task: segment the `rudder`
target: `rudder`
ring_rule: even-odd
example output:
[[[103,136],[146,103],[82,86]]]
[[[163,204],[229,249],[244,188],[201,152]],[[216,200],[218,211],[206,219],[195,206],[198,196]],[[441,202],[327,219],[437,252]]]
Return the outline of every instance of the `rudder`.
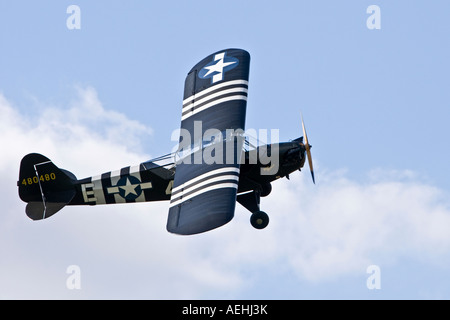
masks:
[[[72,200],[76,193],[74,184],[77,180],[73,174],[65,170],[59,168],[55,165],[46,157],[40,154],[34,153],[26,155],[22,160],[20,167],[18,186],[19,190],[19,196],[23,202],[27,202],[26,213],[28,217],[34,220],[40,220],[50,217],[61,209]]]

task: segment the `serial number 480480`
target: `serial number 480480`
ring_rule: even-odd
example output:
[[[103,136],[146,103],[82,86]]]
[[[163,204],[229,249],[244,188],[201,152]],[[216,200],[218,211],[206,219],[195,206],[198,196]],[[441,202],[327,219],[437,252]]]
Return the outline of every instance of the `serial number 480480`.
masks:
[[[22,185],[26,186],[39,183],[40,181],[43,182],[47,181],[56,180],[56,176],[55,173],[52,172],[52,173],[41,175],[38,179],[38,176],[28,177],[30,178],[24,178],[21,183]]]

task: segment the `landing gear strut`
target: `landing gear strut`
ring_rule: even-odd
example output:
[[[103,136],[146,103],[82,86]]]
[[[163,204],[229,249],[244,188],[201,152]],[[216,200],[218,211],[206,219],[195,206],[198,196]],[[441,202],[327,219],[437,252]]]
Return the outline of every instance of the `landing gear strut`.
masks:
[[[250,218],[250,222],[253,227],[257,229],[264,229],[269,223],[269,219],[268,215],[264,212],[260,210],[260,203],[261,191],[255,189],[254,191],[244,194],[237,196],[237,201],[252,213]]]

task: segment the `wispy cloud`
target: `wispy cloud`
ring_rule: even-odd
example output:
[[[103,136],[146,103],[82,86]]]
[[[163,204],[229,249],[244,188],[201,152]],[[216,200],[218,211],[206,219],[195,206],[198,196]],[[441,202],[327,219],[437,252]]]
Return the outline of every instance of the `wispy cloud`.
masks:
[[[274,238],[286,259],[299,278],[311,281],[323,281],[360,272],[371,264],[393,264],[404,258],[425,262],[449,264],[450,242],[450,203],[448,199],[448,193],[421,181],[410,171],[397,171],[377,169],[369,173],[367,179],[362,182],[349,180],[344,172],[331,174],[316,186],[311,186],[300,177],[293,177],[291,182],[283,181],[275,187],[272,197],[267,199],[267,212],[272,211],[277,220],[274,227]],[[386,177],[374,179],[374,174],[378,177]]]
[[[164,203],[140,204],[75,208],[67,207],[57,216],[37,223],[28,219],[25,214],[25,205],[18,197],[16,184],[21,157],[30,152],[39,152],[51,158],[58,166],[70,170],[80,178],[139,163],[148,159],[146,154],[141,151],[143,136],[153,131],[138,121],[129,119],[126,115],[103,108],[94,88],[79,88],[75,97],[65,106],[56,106],[43,107],[40,114],[31,116],[20,112],[0,94],[0,145],[7,151],[0,158],[2,214],[0,226],[0,297],[9,298],[185,298],[199,296],[211,290],[236,288],[241,280],[239,275],[217,265],[201,252],[190,248],[191,242],[186,238],[173,236],[165,230],[168,206]],[[73,264],[79,265],[82,273],[82,288],[80,292],[68,290],[65,285],[67,267]]]
[[[250,226],[248,212],[238,204],[234,220],[222,228],[192,237],[175,236],[166,232],[167,202],[89,207],[67,207],[50,219],[38,222],[29,221],[24,212],[25,204],[18,199],[16,183],[20,159],[29,152],[40,152],[48,156],[58,165],[73,172],[80,178],[148,160],[142,148],[141,136],[151,134],[151,129],[121,113],[104,108],[93,88],[77,88],[77,95],[64,106],[43,108],[43,112],[32,117],[20,112],[0,94],[0,146],[5,150],[0,157],[2,214],[0,220],[0,298],[237,298],[267,278],[267,273],[288,281],[300,281],[308,283],[324,283],[348,276],[364,273],[368,265],[394,265],[404,258],[424,264],[446,266],[450,265],[450,207],[448,193],[422,180],[416,172],[378,169],[368,173],[367,178],[356,181],[349,178],[345,171],[328,172],[318,167],[318,184],[313,186],[307,173],[291,174],[291,180],[275,181],[271,196],[262,199],[261,208],[271,216],[271,222],[266,230],[255,230]],[[81,291],[66,289],[66,268],[73,264],[79,265],[82,273]]]

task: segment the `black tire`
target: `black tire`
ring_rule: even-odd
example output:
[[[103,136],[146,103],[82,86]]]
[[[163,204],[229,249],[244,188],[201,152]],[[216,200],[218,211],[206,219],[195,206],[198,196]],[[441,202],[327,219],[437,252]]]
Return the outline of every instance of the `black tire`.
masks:
[[[257,211],[251,215],[250,220],[252,226],[257,229],[264,229],[269,223],[269,217],[265,212],[261,211]]]

